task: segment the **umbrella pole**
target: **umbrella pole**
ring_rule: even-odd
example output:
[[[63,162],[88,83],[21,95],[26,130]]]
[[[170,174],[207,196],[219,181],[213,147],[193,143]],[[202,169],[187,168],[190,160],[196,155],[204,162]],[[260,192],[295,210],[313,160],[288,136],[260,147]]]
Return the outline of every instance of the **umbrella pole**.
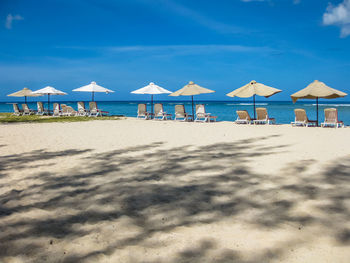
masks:
[[[92,101],[94,101],[94,92],[92,92]]]
[[[194,121],[194,107],[193,94],[192,97],[192,121]]]
[[[48,94],[48,115],[50,115],[50,94]]]
[[[153,93],[151,96],[151,120],[153,117]]]
[[[255,104],[255,95],[253,95],[253,101],[254,107],[253,105],[254,109],[254,119],[256,119],[256,115]]]
[[[316,108],[317,114],[316,112],[317,116],[317,127],[318,125],[318,97],[316,97]]]
[[[25,104],[27,104],[27,96],[25,96]]]

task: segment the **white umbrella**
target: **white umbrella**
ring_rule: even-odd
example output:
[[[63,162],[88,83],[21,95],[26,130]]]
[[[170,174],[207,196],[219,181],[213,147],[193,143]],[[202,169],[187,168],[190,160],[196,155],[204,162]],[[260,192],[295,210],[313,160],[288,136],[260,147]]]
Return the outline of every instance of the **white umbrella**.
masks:
[[[94,101],[94,93],[97,92],[101,92],[110,93],[115,92],[111,90],[98,85],[94,81],[89,84],[73,90],[73,91],[84,92],[92,92],[92,101]]]
[[[35,97],[42,96],[42,94],[35,94],[29,89],[25,87],[21,90],[14,93],[12,93],[6,96],[19,97],[25,97],[25,103],[27,103],[27,97]]]
[[[50,113],[50,95],[67,95],[67,93],[61,91],[54,88],[50,86],[48,86],[44,88],[33,92],[35,94],[49,95],[48,96],[48,110]]]
[[[152,82],[150,84],[144,87],[137,90],[131,92],[131,93],[136,94],[150,94],[151,96],[151,112],[153,115],[153,95],[160,94],[168,94],[172,93],[172,92],[161,87],[157,85]]]

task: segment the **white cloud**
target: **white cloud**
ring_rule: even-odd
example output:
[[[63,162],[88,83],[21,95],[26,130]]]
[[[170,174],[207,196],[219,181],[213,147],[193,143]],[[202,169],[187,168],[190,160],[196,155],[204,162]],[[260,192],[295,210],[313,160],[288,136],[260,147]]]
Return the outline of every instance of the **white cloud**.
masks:
[[[17,21],[25,19],[23,17],[19,15],[15,15],[13,16],[12,14],[8,14],[6,18],[5,26],[7,29],[11,29],[12,27],[13,20],[14,21],[18,20]]]
[[[345,37],[349,35],[350,35],[350,0],[344,0],[343,2],[336,6],[334,6],[330,4],[327,9],[323,16],[323,24],[326,25],[335,25],[340,27],[341,29],[341,37]]]

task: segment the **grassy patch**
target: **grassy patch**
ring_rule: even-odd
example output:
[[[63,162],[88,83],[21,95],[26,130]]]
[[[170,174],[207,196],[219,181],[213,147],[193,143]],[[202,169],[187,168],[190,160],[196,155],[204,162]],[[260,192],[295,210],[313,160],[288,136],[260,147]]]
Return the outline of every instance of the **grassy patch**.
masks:
[[[27,122],[43,123],[58,122],[78,122],[82,121],[103,120],[118,120],[122,118],[114,116],[92,117],[70,116],[55,117],[49,116],[30,115],[20,116],[15,116],[11,114],[13,113],[0,113],[0,123]]]

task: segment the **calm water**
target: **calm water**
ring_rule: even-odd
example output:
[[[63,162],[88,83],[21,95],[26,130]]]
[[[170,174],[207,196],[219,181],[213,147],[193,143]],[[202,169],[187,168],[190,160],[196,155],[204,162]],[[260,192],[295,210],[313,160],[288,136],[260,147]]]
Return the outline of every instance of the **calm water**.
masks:
[[[296,108],[304,108],[308,115],[309,119],[316,119],[316,109],[315,102],[313,101],[304,100],[296,103],[271,101],[267,102],[257,102],[256,107],[267,107],[270,117],[276,118],[277,123],[285,124],[294,120],[294,114],[293,110]],[[217,116],[219,121],[234,121],[237,117],[236,110],[248,110],[251,116],[253,116],[253,104],[248,102],[216,101],[196,101],[196,103],[202,103],[206,105],[206,111]],[[150,110],[150,103],[142,101],[119,102],[113,101],[98,101],[98,107],[103,110],[108,111],[113,115],[123,115],[131,117],[136,117],[137,113],[137,103],[148,103],[148,110]],[[350,102],[345,103],[343,102],[339,103],[330,100],[326,102],[322,101],[319,105],[319,120],[324,121],[324,116],[323,109],[329,107],[335,107],[338,109],[339,119],[344,121],[348,125],[350,125]],[[163,101],[164,109],[169,113],[174,113],[174,106],[177,104],[184,104],[187,112],[191,113],[191,103],[188,101],[181,101],[177,102],[171,101]],[[13,112],[12,104],[0,103],[0,112]],[[77,107],[77,102],[59,102],[66,104],[76,109]],[[27,103],[31,109],[36,109],[36,103],[32,102]]]

